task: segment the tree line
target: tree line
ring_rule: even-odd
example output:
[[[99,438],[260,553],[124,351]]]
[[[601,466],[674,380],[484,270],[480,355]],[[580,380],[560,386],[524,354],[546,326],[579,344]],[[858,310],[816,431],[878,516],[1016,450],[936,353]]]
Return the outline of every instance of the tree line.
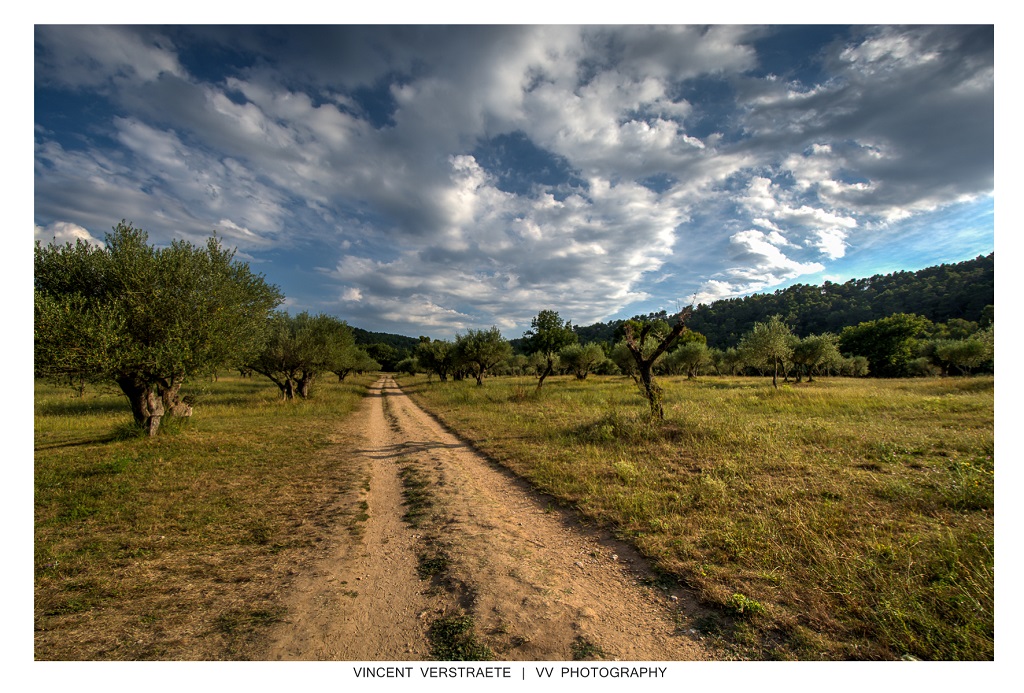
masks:
[[[735,345],[755,324],[779,315],[797,336],[841,332],[844,328],[902,313],[918,315],[938,324],[959,319],[976,323],[983,328],[992,324],[994,316],[994,253],[958,263],[938,265],[913,272],[904,271],[835,283],[827,281],[820,285],[797,284],[774,292],[721,300],[696,306],[688,322],[690,328],[705,335],[709,347],[725,348]],[[582,342],[613,342],[621,338],[623,321],[608,321],[574,328]],[[673,317],[662,311],[632,319],[671,321]]]
[[[459,333],[452,341],[365,332],[331,315],[281,312],[282,294],[212,237],[202,248],[180,240],[161,250],[149,245],[147,233],[122,220],[100,247],[83,242],[35,247],[35,374],[82,388],[90,382],[116,382],[128,400],[136,423],[153,436],[163,416],[189,416],[192,403],[179,395],[182,382],[230,367],[272,380],[285,400],[308,397],[313,383],[330,372],[342,382],[349,373],[379,370],[430,373],[442,380],[472,378],[481,386],[488,375],[536,375],[538,389],[554,373],[570,373],[582,381],[591,373],[629,375],[650,404],[652,416],[661,417],[661,390],[655,375],[770,374],[776,388],[779,381],[829,375],[898,377],[940,374],[966,374],[993,370],[994,344],[991,297],[983,289],[965,301],[975,308],[988,298],[984,307],[937,322],[921,314],[898,312],[842,326],[835,331],[807,332],[808,325],[828,325],[833,318],[811,321],[807,316],[847,292],[894,297],[922,276],[932,287],[959,284],[990,271],[992,256],[920,273],[904,273],[816,288],[797,286],[774,294],[687,308],[672,318],[663,312],[615,322],[608,339],[607,329],[579,328],[552,310],[541,310],[520,339],[507,341],[496,327]],[[704,331],[741,324],[737,317],[710,322],[707,315],[737,315],[783,304],[792,308],[752,322],[743,332],[712,340]]]

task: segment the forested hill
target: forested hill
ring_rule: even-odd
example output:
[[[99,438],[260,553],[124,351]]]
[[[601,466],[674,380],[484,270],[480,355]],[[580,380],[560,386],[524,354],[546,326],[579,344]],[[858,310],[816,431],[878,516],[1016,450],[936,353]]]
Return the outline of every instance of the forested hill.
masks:
[[[385,344],[397,350],[412,351],[420,341],[416,338],[388,333],[372,332],[356,327],[352,327],[355,339],[357,345]]]
[[[708,346],[723,348],[736,345],[743,334],[751,329],[754,323],[765,321],[773,315],[781,315],[799,337],[826,332],[840,333],[842,328],[900,313],[915,313],[940,324],[956,318],[984,324],[991,321],[994,302],[994,253],[959,263],[934,266],[914,272],[903,271],[840,283],[825,282],[822,286],[799,284],[767,294],[757,294],[742,298],[727,299],[697,306],[688,323],[689,328],[706,335]],[[613,340],[620,321],[574,328],[583,342]],[[671,317],[660,314],[642,317]]]

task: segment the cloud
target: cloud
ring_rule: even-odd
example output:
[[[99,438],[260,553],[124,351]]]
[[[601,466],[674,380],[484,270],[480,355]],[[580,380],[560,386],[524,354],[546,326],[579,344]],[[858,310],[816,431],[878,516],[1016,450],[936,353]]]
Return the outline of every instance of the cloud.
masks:
[[[697,293],[697,301],[706,303],[721,298],[755,292],[799,276],[824,271],[825,265],[815,262],[800,262],[785,255],[778,245],[787,245],[776,232],[768,234],[752,229],[735,234],[729,238],[730,258],[735,264],[701,286]]]
[[[426,297],[444,296],[456,312],[440,316],[462,325],[471,319],[485,323],[492,314],[514,324],[527,324],[542,306],[557,302],[574,321],[594,321],[643,296],[636,288],[644,275],[659,268],[675,242],[674,231],[680,220],[674,207],[659,205],[656,194],[637,184],[612,185],[598,180],[590,181],[590,197],[571,196],[561,201],[548,194],[534,199],[510,195],[497,189],[471,157],[458,157],[450,162],[454,187],[450,189],[449,223],[444,232],[421,239],[408,239],[401,254],[391,262],[346,253],[333,274],[341,284],[358,287],[361,293],[399,301],[404,296]],[[436,312],[429,313],[434,321],[441,319]]]
[[[969,199],[992,189],[994,108],[992,70],[992,27],[866,27],[863,34],[832,47],[824,65],[831,78],[803,91],[778,81],[756,81],[756,87],[772,97],[752,100],[745,123],[757,140],[767,138],[778,151],[802,152],[813,144],[810,154],[786,157],[780,169],[796,177],[801,188],[813,193],[817,182],[821,181],[821,202],[846,209],[852,215],[893,219]],[[841,172],[858,180],[841,180]]]
[[[69,32],[65,27],[37,25],[35,30],[37,79],[45,83],[78,89],[109,86],[115,83],[121,86],[155,80],[164,74],[180,75],[183,71],[171,42],[157,31],[142,30],[125,27],[99,26],[80,26]]]
[[[818,239],[814,244],[821,252],[825,256],[829,259],[837,259],[843,257],[846,252],[846,245],[845,241],[847,234],[845,230],[837,228],[823,229],[817,231]]]
[[[878,238],[894,239],[903,220],[989,194],[992,188],[992,39],[990,27],[867,27],[850,29],[812,54],[792,55],[792,72],[764,70],[761,41],[774,35],[772,27],[514,27],[37,27],[36,84],[52,98],[72,93],[84,107],[80,124],[39,103],[36,136],[36,225],[72,224],[93,235],[127,217],[159,239],[204,237],[214,230],[248,257],[297,282],[285,291],[379,329],[446,332],[495,324],[511,330],[550,306],[578,324],[605,318],[646,301],[671,302],[697,291],[706,298],[762,290],[810,273]]]
[[[69,222],[56,222],[44,227],[36,225],[34,229],[34,237],[44,245],[49,244],[62,245],[66,243],[75,243],[80,240],[93,245],[103,246],[105,242],[96,238],[85,228]]]

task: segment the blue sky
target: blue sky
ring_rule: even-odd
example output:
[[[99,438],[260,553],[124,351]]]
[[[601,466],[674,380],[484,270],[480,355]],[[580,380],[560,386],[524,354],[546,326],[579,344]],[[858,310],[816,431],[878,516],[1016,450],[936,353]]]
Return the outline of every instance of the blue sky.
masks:
[[[991,26],[357,26],[42,26],[35,27],[34,225],[37,240],[101,239],[122,217],[147,230],[158,245],[179,237],[201,243],[213,230],[288,296],[288,309],[328,312],[366,329],[445,338],[466,329],[498,325],[507,337],[519,337],[539,310],[552,309],[578,325],[802,283],[818,283],[967,259],[994,250],[993,188],[994,168],[993,32]]]

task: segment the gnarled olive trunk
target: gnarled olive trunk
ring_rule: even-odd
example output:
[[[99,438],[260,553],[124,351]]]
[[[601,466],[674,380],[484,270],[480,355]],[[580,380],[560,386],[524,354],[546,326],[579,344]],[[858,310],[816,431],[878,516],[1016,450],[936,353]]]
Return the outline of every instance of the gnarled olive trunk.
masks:
[[[160,396],[153,392],[151,385],[134,376],[122,376],[115,380],[128,399],[133,415],[136,424],[144,429],[148,436],[154,436],[159,428],[161,419],[165,412],[163,402]]]
[[[683,333],[685,320],[691,315],[692,309],[688,307],[682,310],[677,316],[678,322],[667,335],[661,338],[648,356],[644,356],[644,344],[652,328],[651,324],[644,325],[641,329],[639,336],[634,333],[633,323],[627,322],[625,328],[625,339],[627,347],[634,358],[637,369],[633,377],[649,403],[653,419],[664,420],[664,412],[662,402],[662,388],[654,382],[652,369],[659,356],[669,349],[674,342]]]
[[[309,397],[310,388],[315,378],[315,373],[308,374],[304,372],[300,377],[296,379],[296,387],[295,389],[297,393],[301,398],[305,399]]]
[[[634,376],[642,392],[649,402],[652,417],[660,420],[664,419],[664,414],[662,402],[662,388],[654,382],[652,371],[653,362],[638,364],[638,371],[636,376]]]
[[[278,386],[280,391],[282,400],[293,400],[295,395],[294,383],[290,377],[286,377],[281,379],[271,376],[266,376],[269,378]]]
[[[190,417],[192,414],[192,407],[178,396],[182,384],[180,380],[173,378],[171,379],[162,381],[158,384],[157,389],[166,415],[180,417]]]

